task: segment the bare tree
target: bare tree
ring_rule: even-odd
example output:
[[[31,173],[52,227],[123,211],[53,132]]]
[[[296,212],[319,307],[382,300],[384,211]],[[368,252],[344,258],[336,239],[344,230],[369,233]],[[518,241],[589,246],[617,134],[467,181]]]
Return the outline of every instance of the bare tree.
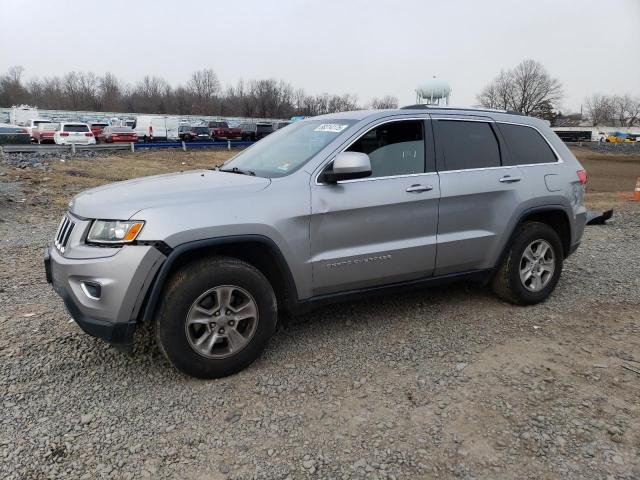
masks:
[[[13,66],[8,69],[7,73],[0,77],[0,99],[5,105],[9,106],[15,104],[27,103],[30,99],[28,90],[22,85],[22,79],[24,72],[24,68],[21,66]]]
[[[615,116],[616,109],[612,98],[605,95],[595,94],[585,99],[586,114],[591,122],[593,126],[611,124]]]
[[[542,64],[534,60],[529,59],[522,62],[511,70],[503,71],[476,96],[481,106],[492,108],[496,108],[516,111],[529,115],[540,116],[552,109],[557,108],[563,95],[561,82],[550,76]]]
[[[287,82],[275,79],[258,79],[247,82],[240,80],[235,87],[229,86],[223,90],[213,69],[194,72],[187,84],[173,87],[161,78],[148,75],[132,86],[120,81],[116,76],[109,72],[100,77],[90,72],[70,72],[61,77],[32,78],[25,83],[23,79],[24,71],[23,67],[14,67],[0,76],[0,105],[5,106],[22,103],[29,103],[43,108],[99,111],[192,114],[284,118],[296,115],[311,115],[359,109],[357,97],[351,94],[335,95],[327,93],[308,95],[301,89],[295,89]],[[376,100],[378,106],[397,106],[397,99],[388,96]]]
[[[514,88],[511,73],[502,70],[498,76],[488,85],[485,87],[477,97],[479,102],[483,107],[506,110],[512,109],[512,101],[514,94]]]
[[[117,110],[122,100],[123,90],[120,82],[114,74],[107,72],[103,77],[99,79],[98,94],[101,104],[105,110]]]
[[[389,95],[379,98],[373,98],[369,104],[370,108],[375,109],[391,109],[398,108],[399,102],[397,97]]]
[[[617,95],[611,98],[611,102],[614,110],[615,116],[621,127],[631,127],[636,125],[640,120],[640,98],[633,98],[629,93],[621,96]]]
[[[216,97],[219,93],[220,89],[220,83],[214,71],[210,69],[204,69],[193,73],[188,83],[187,87],[193,95],[194,98],[193,111],[198,113],[207,114],[213,110]]]

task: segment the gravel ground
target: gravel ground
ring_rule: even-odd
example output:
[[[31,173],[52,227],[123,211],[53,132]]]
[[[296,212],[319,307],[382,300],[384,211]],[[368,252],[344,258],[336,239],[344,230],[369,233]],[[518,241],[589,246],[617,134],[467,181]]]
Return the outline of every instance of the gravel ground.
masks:
[[[54,232],[59,214],[44,214],[41,205],[30,205],[22,183],[0,179],[0,389],[3,407],[0,414],[0,479],[128,479],[185,478],[189,479],[408,478],[578,478],[640,479],[640,375],[620,367],[625,364],[640,370],[640,294],[640,203],[622,203],[609,226],[588,227],[581,249],[567,261],[559,287],[546,303],[522,309],[499,301],[486,288],[464,284],[328,307],[281,324],[265,355],[241,374],[215,381],[199,381],[177,374],[157,351],[147,330],[139,332],[135,354],[126,355],[80,332],[44,279],[40,253]]]
[[[585,147],[597,152],[609,154],[640,154],[640,141],[636,142],[630,143],[595,142],[579,142],[579,146]]]
[[[50,171],[49,163],[57,161],[65,162],[72,159],[88,159],[103,158],[109,154],[118,154],[118,151],[111,152],[103,151],[91,151],[79,150],[74,154],[68,153],[42,153],[38,152],[24,153],[4,153],[4,160],[7,164],[21,169],[32,168],[46,171]]]

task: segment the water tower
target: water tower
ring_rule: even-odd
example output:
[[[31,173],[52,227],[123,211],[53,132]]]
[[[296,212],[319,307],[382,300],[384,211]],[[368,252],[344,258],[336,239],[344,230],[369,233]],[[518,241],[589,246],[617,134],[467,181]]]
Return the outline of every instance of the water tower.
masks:
[[[448,106],[451,92],[451,87],[446,81],[433,77],[433,78],[422,84],[416,88],[416,103],[439,106]]]

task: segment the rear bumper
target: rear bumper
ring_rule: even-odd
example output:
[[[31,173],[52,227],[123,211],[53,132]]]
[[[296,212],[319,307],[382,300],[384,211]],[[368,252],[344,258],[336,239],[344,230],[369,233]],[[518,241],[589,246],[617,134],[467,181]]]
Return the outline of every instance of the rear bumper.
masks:
[[[69,145],[73,144],[78,145],[91,145],[96,143],[95,137],[87,137],[87,139],[70,139],[66,138],[60,139],[58,140],[58,144],[63,145]]]
[[[128,143],[137,142],[139,138],[135,137],[125,138],[111,137],[108,141],[112,143]]]
[[[110,257],[77,260],[63,257],[55,248],[47,247],[44,253],[44,266],[47,280],[62,299],[69,313],[82,330],[91,335],[116,345],[131,345],[136,327],[136,319],[144,299],[149,284],[165,257],[154,247],[135,246],[122,248],[120,252]],[[83,282],[91,282],[101,285],[101,290],[99,298],[90,297],[83,286]]]

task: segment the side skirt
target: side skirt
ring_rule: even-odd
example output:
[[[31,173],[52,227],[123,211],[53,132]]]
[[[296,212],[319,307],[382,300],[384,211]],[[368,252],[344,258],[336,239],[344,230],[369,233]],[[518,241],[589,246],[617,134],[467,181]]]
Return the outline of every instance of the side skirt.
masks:
[[[493,269],[483,269],[423,278],[404,282],[400,282],[367,288],[316,296],[303,300],[299,300],[291,306],[291,313],[295,315],[305,313],[317,308],[330,304],[357,300],[382,295],[394,293],[403,293],[428,287],[438,286],[461,281],[469,281],[484,284],[490,280],[495,270]]]

